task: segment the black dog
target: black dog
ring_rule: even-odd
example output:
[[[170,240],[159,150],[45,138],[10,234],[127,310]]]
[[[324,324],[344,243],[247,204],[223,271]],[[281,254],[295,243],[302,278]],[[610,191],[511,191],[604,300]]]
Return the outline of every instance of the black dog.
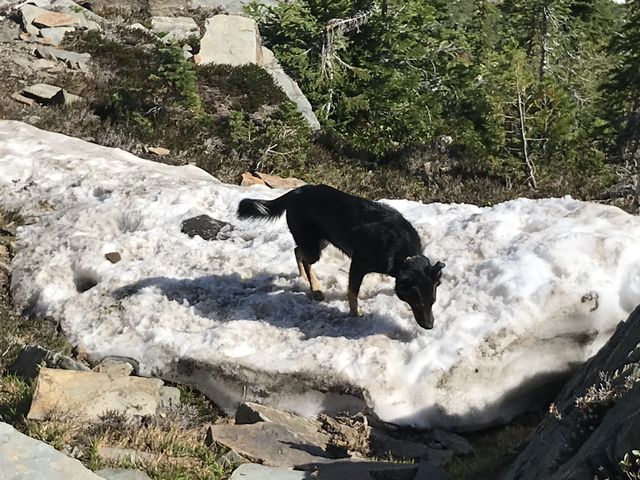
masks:
[[[237,212],[238,217],[244,219],[274,219],[286,212],[288,225],[296,244],[295,253],[300,275],[309,281],[313,297],[317,300],[323,300],[323,295],[318,281],[310,266],[319,260],[322,250],[329,242],[352,258],[349,275],[348,299],[351,314],[358,317],[358,294],[364,275],[373,272],[387,274],[396,278],[395,292],[399,298],[411,306],[417,323],[428,330],[433,327],[432,306],[436,299],[436,289],[439,284],[444,265],[441,261],[432,265],[427,257],[423,256],[421,241],[415,229],[398,211],[386,205],[351,195],[325,185],[306,185],[291,191],[272,201],[252,199],[243,199],[240,203]]]

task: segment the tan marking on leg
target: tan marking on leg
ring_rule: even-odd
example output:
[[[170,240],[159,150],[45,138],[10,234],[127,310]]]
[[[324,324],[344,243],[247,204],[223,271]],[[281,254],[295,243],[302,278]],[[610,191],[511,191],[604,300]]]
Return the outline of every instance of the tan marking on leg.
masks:
[[[309,282],[311,292],[314,299],[319,301],[324,299],[324,296],[322,292],[320,283],[312,269],[310,265],[305,262],[298,248],[294,250],[300,275],[303,279]]]
[[[299,274],[304,280],[309,281],[305,270],[304,263],[304,262],[300,253],[299,249],[296,247],[294,250],[295,255],[297,264],[299,270]]]

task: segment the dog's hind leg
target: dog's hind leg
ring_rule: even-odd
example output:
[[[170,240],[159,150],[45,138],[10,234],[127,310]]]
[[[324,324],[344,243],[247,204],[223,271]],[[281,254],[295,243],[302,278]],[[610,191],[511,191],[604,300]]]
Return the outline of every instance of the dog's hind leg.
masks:
[[[320,301],[324,299],[324,297],[319,280],[317,278],[311,267],[311,263],[306,260],[300,248],[301,247],[296,247],[294,251],[299,271],[301,277],[309,282],[312,295],[314,299]],[[319,251],[318,253],[318,259],[319,257]]]
[[[363,279],[367,272],[361,267],[356,257],[354,256],[351,263],[349,274],[348,299],[350,312],[350,316],[359,317],[363,315],[358,306],[358,295]]]

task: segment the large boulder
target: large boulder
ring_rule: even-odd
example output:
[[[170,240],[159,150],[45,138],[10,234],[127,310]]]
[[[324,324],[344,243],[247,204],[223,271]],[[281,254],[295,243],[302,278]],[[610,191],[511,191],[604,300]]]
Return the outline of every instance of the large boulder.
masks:
[[[5,423],[0,423],[0,477],[4,480],[28,480],[35,479],[58,480],[101,480],[103,479],[86,468],[77,460],[67,457],[50,446],[40,441],[28,437],[17,431],[11,426]]]
[[[620,462],[629,454],[633,464],[638,456],[631,453],[640,447],[640,307],[638,307],[625,323],[621,324],[606,345],[575,374],[552,404],[549,412],[518,457],[501,476],[501,480],[581,480],[589,478],[625,478]],[[640,474],[640,468],[635,463],[633,473]]]
[[[221,64],[227,64],[236,66],[250,64],[262,65],[263,62],[259,30],[255,20],[246,17],[235,15],[216,15],[206,20],[205,27],[205,33],[201,40],[200,51],[195,59],[197,63],[202,64],[216,63]]]

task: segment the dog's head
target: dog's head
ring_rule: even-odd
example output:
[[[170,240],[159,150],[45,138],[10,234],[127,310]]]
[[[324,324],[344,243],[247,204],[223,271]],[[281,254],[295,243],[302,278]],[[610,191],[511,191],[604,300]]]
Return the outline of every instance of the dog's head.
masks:
[[[434,265],[431,264],[428,258],[422,255],[416,255],[405,260],[400,267],[396,280],[395,292],[398,297],[409,304],[414,314],[415,319],[420,326],[426,329],[433,329],[434,317],[433,319],[432,306],[436,300],[436,292],[445,264],[439,261]]]

